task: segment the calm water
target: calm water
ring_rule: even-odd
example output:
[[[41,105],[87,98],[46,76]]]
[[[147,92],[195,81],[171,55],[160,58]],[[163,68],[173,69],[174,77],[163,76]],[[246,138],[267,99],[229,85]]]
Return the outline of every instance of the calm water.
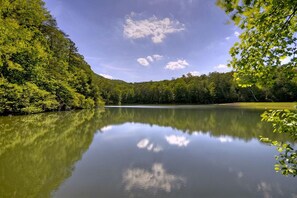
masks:
[[[7,198],[15,197],[20,198],[24,197],[93,198],[157,198],[197,198],[224,197],[228,198],[261,197],[265,198],[274,197],[297,198],[297,178],[288,178],[274,172],[275,154],[275,148],[262,144],[257,140],[260,135],[283,141],[289,141],[286,137],[272,134],[269,126],[260,122],[260,111],[207,107],[161,107],[146,107],[114,108],[110,107],[103,110],[50,113],[26,116],[0,117],[0,197]]]

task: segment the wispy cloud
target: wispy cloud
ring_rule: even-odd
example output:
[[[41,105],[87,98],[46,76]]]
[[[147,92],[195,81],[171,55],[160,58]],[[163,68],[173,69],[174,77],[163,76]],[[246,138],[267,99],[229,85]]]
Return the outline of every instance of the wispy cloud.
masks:
[[[235,31],[234,34],[236,37],[239,37],[240,33],[237,31]]]
[[[200,72],[196,71],[190,71],[192,72],[188,72],[193,76],[200,76],[202,74]]]
[[[114,78],[110,75],[106,74],[100,74],[99,75],[104,77],[105,78],[112,79]]]
[[[151,62],[154,62],[154,60],[151,56],[147,56],[147,60]]]
[[[150,65],[149,61],[145,58],[138,58],[137,61],[138,63],[144,66],[149,66]]]
[[[167,63],[167,66],[166,64],[165,69],[174,70],[183,69],[187,67],[188,66],[189,66],[188,62],[185,60],[176,60],[178,61],[174,61]]]
[[[220,64],[214,67],[216,69],[227,69],[228,67],[228,66],[224,64]]]
[[[133,69],[129,68],[122,67],[116,66],[112,66],[118,63],[114,63],[112,64],[102,64],[101,66],[108,69],[112,70],[121,71],[125,71],[130,72],[128,71],[133,71]]]
[[[220,64],[216,66],[215,65],[214,69],[219,72],[226,72],[231,71],[231,68],[224,64]]]
[[[163,56],[156,54],[155,55],[149,56],[148,56],[145,58],[138,58],[137,61],[138,63],[144,66],[149,66],[151,62],[152,64],[153,62],[161,60],[163,57]]]
[[[231,36],[230,38],[229,36],[224,39],[226,40],[230,40]]]
[[[161,55],[156,54],[154,55],[153,56],[153,57],[156,61],[164,59],[163,58],[163,56]]]
[[[127,17],[124,25],[124,29],[123,33],[126,38],[135,39],[150,37],[153,43],[162,43],[163,41],[167,36],[167,35],[185,30],[185,25],[176,20],[171,20],[170,18],[158,19],[158,18],[154,16],[150,18],[142,20],[134,20],[133,17],[136,14],[131,14],[131,15]]]

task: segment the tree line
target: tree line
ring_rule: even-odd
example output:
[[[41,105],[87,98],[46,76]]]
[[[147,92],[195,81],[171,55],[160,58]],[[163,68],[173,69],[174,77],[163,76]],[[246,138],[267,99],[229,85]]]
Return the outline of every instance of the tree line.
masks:
[[[296,100],[297,96],[297,78],[289,79],[283,77],[284,73],[278,73],[275,77],[275,82],[268,87],[264,87],[260,88],[256,86],[246,87],[239,86],[235,81],[233,77],[233,72],[222,73],[214,72],[207,75],[195,76],[188,74],[176,79],[156,82],[128,83],[117,80],[111,80],[102,78],[98,78],[98,84],[100,84],[102,97],[107,105],[133,104],[210,104],[223,103],[240,102],[271,101],[280,102],[278,101],[288,102]]]

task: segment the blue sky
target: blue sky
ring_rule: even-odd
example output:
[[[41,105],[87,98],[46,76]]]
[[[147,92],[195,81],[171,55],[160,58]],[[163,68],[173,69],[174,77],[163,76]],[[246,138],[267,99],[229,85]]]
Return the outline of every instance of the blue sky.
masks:
[[[94,72],[115,79],[120,79],[129,82],[153,81],[180,77],[190,72],[194,75],[207,74],[214,71],[223,72],[231,70],[225,66],[230,58],[228,51],[238,39],[238,31],[233,24],[227,24],[228,18],[222,10],[215,5],[216,0],[84,0],[45,0],[46,7],[57,21],[59,28],[65,32],[76,44],[80,52],[91,66]]]

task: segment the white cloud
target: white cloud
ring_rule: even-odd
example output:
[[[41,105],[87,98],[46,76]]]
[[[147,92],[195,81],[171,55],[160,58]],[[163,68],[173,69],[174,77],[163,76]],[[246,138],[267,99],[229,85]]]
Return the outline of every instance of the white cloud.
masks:
[[[220,64],[214,67],[216,69],[227,69],[228,67],[228,66],[224,64]]]
[[[200,72],[196,71],[191,71],[193,72],[188,72],[193,76],[200,76],[202,74]]]
[[[153,58],[157,61],[162,60],[163,56],[161,55],[156,54],[152,56],[154,57]]]
[[[146,58],[138,58],[137,61],[138,63],[144,66],[146,66],[150,65],[150,64]]]
[[[178,60],[174,62],[171,62],[167,63],[166,67],[165,65],[165,69],[174,70],[187,68],[185,67],[189,65],[186,60]]]
[[[174,189],[179,189],[182,185],[186,183],[186,179],[182,177],[167,173],[168,172],[164,169],[163,164],[158,163],[154,163],[151,168],[151,170],[147,170],[139,168],[131,168],[126,170],[123,174],[122,179],[125,186],[125,190],[130,191],[134,189],[139,189],[150,190],[154,192],[156,192],[160,190],[162,190],[166,192],[170,192]]]
[[[147,138],[141,140],[137,143],[137,147],[140,149],[145,149],[149,151],[151,151],[157,153],[164,150],[163,149],[160,145],[155,145],[152,143],[150,143],[149,139],[145,139]]]
[[[103,132],[108,131],[112,129],[112,126],[107,126],[105,127],[104,127],[100,130]]]
[[[154,61],[153,57],[149,56],[147,56],[147,60],[151,62],[155,62]]]
[[[231,36],[230,38],[229,36],[224,39],[229,40],[230,40]]]
[[[237,31],[235,31],[234,34],[236,37],[239,37],[240,33]]]
[[[216,66],[213,68],[220,72],[226,72],[231,71],[231,67],[230,69],[227,65],[223,64],[220,64]]]
[[[127,17],[124,25],[124,29],[123,33],[125,37],[133,39],[138,39],[143,38],[150,37],[153,43],[162,43],[165,38],[166,38],[167,34],[170,34],[178,32],[185,30],[185,25],[176,20],[172,20],[168,18],[160,19],[154,16],[150,18],[142,20],[134,20],[131,15]]]
[[[166,141],[170,144],[173,145],[175,145],[179,147],[185,147],[189,144],[190,140],[189,140],[185,137],[183,136],[171,135],[169,136],[165,136]]]
[[[138,58],[137,61],[138,63],[144,66],[147,66],[151,64],[149,63],[153,63],[153,62],[161,60],[163,57],[163,56],[156,54],[155,55],[149,56],[148,56],[145,58]]]
[[[106,74],[100,74],[99,75],[104,77],[105,78],[112,79],[114,78],[110,75]]]

